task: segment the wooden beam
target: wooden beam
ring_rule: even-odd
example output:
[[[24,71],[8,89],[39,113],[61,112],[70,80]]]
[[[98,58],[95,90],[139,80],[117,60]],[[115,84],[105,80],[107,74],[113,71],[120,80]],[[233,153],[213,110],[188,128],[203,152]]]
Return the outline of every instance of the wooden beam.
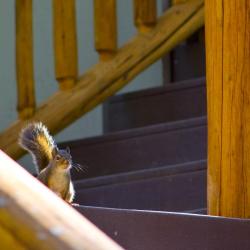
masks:
[[[16,66],[17,88],[17,94],[18,100],[17,109],[19,113],[19,119],[26,119],[30,117],[34,114],[36,106],[35,97],[34,85],[33,66],[33,43],[32,20],[32,0],[16,0],[15,12],[16,18]]]
[[[151,30],[155,25],[157,20],[157,9],[156,0],[134,0],[134,23],[137,28],[139,32],[147,32]]]
[[[150,65],[160,58],[166,53],[201,27],[204,23],[203,0],[192,0],[188,3],[170,8],[159,21],[154,29],[146,34],[139,34],[122,48],[118,51],[116,56],[110,61],[103,63],[99,63],[87,72],[79,79],[78,83],[72,90],[65,92],[60,91],[53,95],[44,103],[40,107],[32,118],[32,120],[39,120],[48,126],[51,133],[55,133],[61,130],[98,104],[106,98],[112,95],[124,86],[137,75]],[[6,130],[1,133],[0,138],[0,148],[13,157],[17,158],[24,154],[24,151],[17,145],[17,141],[19,132],[26,122],[18,120]]]
[[[1,151],[0,152],[0,180],[1,184],[0,189],[0,232],[1,246],[5,245],[5,249],[77,249],[102,250],[107,249],[114,250],[123,249],[86,219],[73,208],[57,196]]]
[[[185,3],[186,2],[190,0],[172,0],[172,5],[181,4]]]
[[[208,110],[208,210],[210,214],[215,215],[250,218],[250,160],[249,156],[250,148],[250,87],[249,83],[250,77],[250,36],[248,27],[250,27],[250,5],[248,0],[233,0],[229,1],[221,0],[206,0],[206,47],[207,69],[207,88]]]
[[[111,59],[114,55],[117,49],[117,28],[116,5],[116,0],[105,0],[107,1],[99,0],[94,0],[94,16],[95,38],[95,47],[99,54],[100,58],[100,60],[104,60],[105,61]]]
[[[75,84],[78,76],[78,69],[77,48],[76,21],[75,0],[69,0],[65,1],[59,0],[53,0],[53,21],[54,25],[53,29],[54,31],[54,40],[55,60],[55,64],[56,78],[58,81],[62,90],[68,89],[72,88]]]

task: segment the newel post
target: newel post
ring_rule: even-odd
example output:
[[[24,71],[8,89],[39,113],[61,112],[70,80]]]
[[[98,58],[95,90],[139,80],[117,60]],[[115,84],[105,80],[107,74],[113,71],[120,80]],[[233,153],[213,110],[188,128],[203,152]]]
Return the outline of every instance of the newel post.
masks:
[[[208,109],[208,214],[235,217],[250,218],[250,28],[250,4],[249,0],[205,0],[205,7],[206,48],[207,68],[207,87]]]

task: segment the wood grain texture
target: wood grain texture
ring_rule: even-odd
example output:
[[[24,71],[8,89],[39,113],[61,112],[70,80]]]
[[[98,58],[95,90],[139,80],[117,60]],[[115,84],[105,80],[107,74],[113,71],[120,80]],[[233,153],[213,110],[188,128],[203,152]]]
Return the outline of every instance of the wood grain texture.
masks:
[[[75,0],[69,0],[65,1],[59,0],[53,0],[53,20],[54,28],[53,26],[54,36],[55,64],[56,78],[60,84],[60,89],[68,89],[74,86],[76,82],[76,78],[78,77],[78,70],[77,47],[76,22]]]
[[[0,158],[1,164],[0,169],[1,173],[0,178],[1,185],[0,190],[0,218],[1,246],[5,245],[7,249],[74,249],[105,250],[103,249],[117,250],[122,248],[120,247],[74,209],[57,196],[6,155],[0,150]]]
[[[172,5],[181,4],[186,2],[190,0],[172,0]]]
[[[16,66],[17,88],[17,109],[19,113],[19,119],[25,119],[30,117],[34,114],[36,105],[35,96],[34,86],[33,65],[33,43],[32,20],[32,0],[16,0],[16,7],[15,11],[16,17]]]
[[[112,58],[117,49],[117,28],[116,5],[116,0],[105,0],[107,1],[99,0],[94,0],[94,16],[95,38],[95,47],[99,54],[100,58],[100,60],[104,60],[104,61]]]
[[[204,24],[203,0],[193,0],[184,5],[175,6],[168,10],[159,20],[157,25],[152,31],[145,34],[139,34],[118,51],[116,56],[111,61],[98,63],[87,72],[78,80],[78,84],[72,89],[68,91],[59,91],[52,96],[38,108],[31,120],[38,120],[47,125],[52,134],[61,130],[107,98],[119,90],[142,71],[168,52],[175,46],[197,30]],[[18,120],[7,129],[0,134],[0,148],[13,157],[17,158],[25,153],[17,144],[17,140],[19,132],[28,121],[22,121]]]
[[[26,249],[22,242],[17,239],[16,239],[15,235],[10,232],[5,228],[1,225],[0,227],[1,243],[1,249],[11,249],[22,250]]]
[[[143,33],[143,32],[147,32],[153,28],[156,23],[157,19],[157,9],[156,0],[134,0],[134,23],[138,30]]]
[[[250,35],[248,27],[250,27],[250,2],[247,0],[234,0],[230,1],[222,0],[206,0],[206,42],[207,64],[207,86],[208,108],[208,203],[209,213],[215,215],[250,218],[250,159],[249,155],[250,149],[250,87],[249,83],[250,75]]]
[[[94,222],[108,234],[128,250],[204,250],[249,250],[249,241],[250,221],[246,219],[240,219],[188,214],[151,211],[139,211],[122,209],[87,207],[81,206],[77,209],[93,222]],[[128,228],[133,228],[133,234],[128,236]],[[116,235],[114,233],[114,231],[120,232]],[[110,221],[114,222],[111,225]]]

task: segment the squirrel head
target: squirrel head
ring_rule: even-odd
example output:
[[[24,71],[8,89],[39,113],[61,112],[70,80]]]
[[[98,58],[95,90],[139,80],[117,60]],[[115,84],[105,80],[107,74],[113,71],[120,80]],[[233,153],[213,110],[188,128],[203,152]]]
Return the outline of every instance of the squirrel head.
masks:
[[[69,169],[71,168],[72,164],[72,158],[71,156],[69,147],[68,147],[65,149],[58,149],[57,147],[53,147],[55,148],[52,151],[52,157],[53,161],[57,168],[64,169],[64,170]]]

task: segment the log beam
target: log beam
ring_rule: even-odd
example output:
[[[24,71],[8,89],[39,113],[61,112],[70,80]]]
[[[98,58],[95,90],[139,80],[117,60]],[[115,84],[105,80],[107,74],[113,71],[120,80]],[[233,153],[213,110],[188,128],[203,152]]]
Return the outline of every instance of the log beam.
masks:
[[[49,129],[53,134],[61,130],[83,115],[85,113],[119,90],[137,75],[172,49],[204,25],[204,12],[202,0],[192,0],[185,4],[172,7],[160,18],[155,28],[151,31],[147,33],[138,35],[118,51],[115,57],[111,60],[107,62],[100,62],[82,76],[75,87],[68,91],[59,91],[52,96],[38,108],[31,120],[38,120],[47,125]],[[22,121],[18,120],[0,134],[0,148],[12,157],[17,158],[25,153],[17,144],[18,135],[21,129],[28,121]]]
[[[113,241],[73,208],[61,199],[25,170],[1,151],[0,152],[0,184],[0,237],[2,249],[62,249],[69,249],[76,250],[80,249],[93,250],[102,250],[106,249],[115,250],[123,249]]]
[[[181,4],[185,3],[186,2],[190,0],[172,0],[172,5]]]
[[[250,87],[249,83],[250,77],[250,35],[249,31],[250,23],[250,4],[248,0],[207,0],[205,4],[206,8],[206,47],[207,69],[207,88],[208,110],[208,210],[210,215],[216,215],[234,217],[250,218],[250,160],[249,156],[250,148]]]

